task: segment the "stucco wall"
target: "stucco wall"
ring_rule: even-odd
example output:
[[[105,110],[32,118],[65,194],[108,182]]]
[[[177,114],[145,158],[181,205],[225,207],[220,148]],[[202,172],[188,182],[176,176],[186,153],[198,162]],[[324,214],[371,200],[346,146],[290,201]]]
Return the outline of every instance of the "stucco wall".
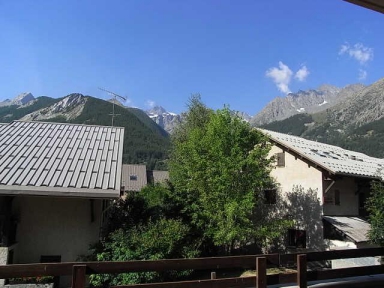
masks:
[[[295,156],[288,152],[285,152],[285,167],[276,167],[272,169],[271,174],[280,185],[281,191],[284,193],[292,191],[293,187],[296,185],[300,185],[306,190],[310,189],[317,190],[319,199],[322,199],[322,172],[314,167],[309,165],[305,162],[299,158],[295,158]],[[283,150],[277,146],[273,146],[270,152],[270,156],[273,156],[277,153],[283,152]]]
[[[333,199],[333,203],[328,203],[323,205],[324,215],[353,216],[358,216],[359,212],[358,203],[358,195],[356,192],[358,188],[354,178],[348,177],[344,177],[337,180],[331,188],[325,195]],[[340,195],[340,205],[335,205],[334,196],[337,189]]]
[[[323,188],[322,177],[322,171],[307,163],[301,159],[296,157],[288,151],[285,151],[285,163],[284,167],[274,167],[271,172],[271,175],[279,185],[279,192],[288,207],[287,213],[291,216],[295,223],[293,229],[306,230],[306,240],[307,250],[324,250],[326,246],[323,236],[322,209],[322,194]],[[284,152],[280,147],[273,146],[270,152],[271,157],[277,153]],[[294,189],[299,186],[303,189]]]
[[[61,255],[61,261],[75,261],[79,256],[88,252],[89,244],[98,241],[101,213],[101,200],[94,200],[94,221],[91,223],[91,214],[90,199],[85,199],[42,197],[26,197],[20,196],[15,199],[13,205],[13,213],[19,216],[19,220],[16,239],[19,242],[15,248],[14,263],[25,263],[40,262],[40,255]]]

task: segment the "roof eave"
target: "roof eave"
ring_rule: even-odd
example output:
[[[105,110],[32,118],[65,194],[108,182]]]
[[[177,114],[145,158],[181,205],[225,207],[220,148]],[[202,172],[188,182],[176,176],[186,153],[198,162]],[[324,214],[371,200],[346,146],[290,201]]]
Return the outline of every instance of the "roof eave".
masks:
[[[307,155],[302,153],[299,151],[272,137],[271,135],[267,134],[267,135],[270,140],[290,151],[294,152],[294,153],[312,163],[314,166],[322,168],[324,170],[333,175],[343,176],[354,177],[365,178],[375,180],[381,180],[381,176],[373,176],[357,174],[349,173],[344,173],[333,170],[321,164],[311,157]]]
[[[99,199],[115,199],[120,197],[120,191],[112,189],[108,190],[102,189],[73,188],[53,187],[46,187],[24,186],[20,186],[0,185],[0,195],[19,196],[40,196],[57,197],[76,198]]]

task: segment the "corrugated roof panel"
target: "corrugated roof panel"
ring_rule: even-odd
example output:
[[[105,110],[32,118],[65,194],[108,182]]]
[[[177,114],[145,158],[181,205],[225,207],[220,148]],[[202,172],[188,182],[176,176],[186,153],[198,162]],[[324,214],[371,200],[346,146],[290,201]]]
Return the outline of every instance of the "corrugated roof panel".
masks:
[[[8,190],[13,185],[17,185],[22,190],[29,186],[41,186],[66,188],[75,187],[83,189],[102,189],[120,191],[121,174],[118,174],[119,168],[115,166],[118,161],[122,162],[122,141],[114,141],[123,133],[123,128],[70,124],[16,121],[5,125],[0,125],[0,194],[2,190],[2,185],[6,185]]]
[[[104,175],[105,167],[105,161],[100,160],[99,169],[99,173],[98,173],[96,182],[95,187],[99,189],[104,189],[103,186]]]

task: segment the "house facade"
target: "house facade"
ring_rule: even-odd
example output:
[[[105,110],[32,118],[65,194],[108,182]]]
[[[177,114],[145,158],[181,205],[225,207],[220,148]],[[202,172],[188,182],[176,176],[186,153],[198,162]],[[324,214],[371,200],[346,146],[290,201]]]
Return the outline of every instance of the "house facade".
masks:
[[[5,125],[0,125],[0,211],[1,239],[0,260],[2,264],[13,263],[63,262],[75,261],[88,252],[89,245],[98,241],[102,231],[104,214],[113,199],[118,199],[120,195],[124,128],[70,124],[15,121]]]
[[[384,165],[384,160],[368,156],[362,153],[351,151],[335,146],[308,140],[295,136],[264,130],[260,130],[269,138],[272,145],[270,156],[275,158],[275,163],[271,173],[277,184],[277,189],[284,200],[292,203],[290,212],[295,225],[288,233],[290,247],[313,250],[350,248],[357,248],[369,246],[367,234],[370,228],[369,224],[366,220],[367,214],[365,207],[365,202],[370,193],[370,182],[375,179],[382,179],[383,175],[381,169]]]
[[[147,170],[146,165],[138,164],[123,164],[122,173],[122,185],[125,192],[139,192],[143,188],[149,184],[163,183],[169,180],[169,171],[151,170]]]

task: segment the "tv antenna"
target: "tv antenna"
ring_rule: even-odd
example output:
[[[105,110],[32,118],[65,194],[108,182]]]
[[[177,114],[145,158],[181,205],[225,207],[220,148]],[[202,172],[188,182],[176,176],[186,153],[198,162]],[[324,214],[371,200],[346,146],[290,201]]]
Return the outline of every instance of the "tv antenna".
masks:
[[[125,101],[127,100],[126,97],[124,97],[113,92],[107,90],[103,88],[98,87],[99,90],[106,92],[111,96],[113,97],[112,105],[113,104],[112,114],[108,114],[111,116],[112,116],[112,128],[114,125],[114,118],[121,114],[115,114],[115,104],[117,100],[117,98],[121,99]]]

